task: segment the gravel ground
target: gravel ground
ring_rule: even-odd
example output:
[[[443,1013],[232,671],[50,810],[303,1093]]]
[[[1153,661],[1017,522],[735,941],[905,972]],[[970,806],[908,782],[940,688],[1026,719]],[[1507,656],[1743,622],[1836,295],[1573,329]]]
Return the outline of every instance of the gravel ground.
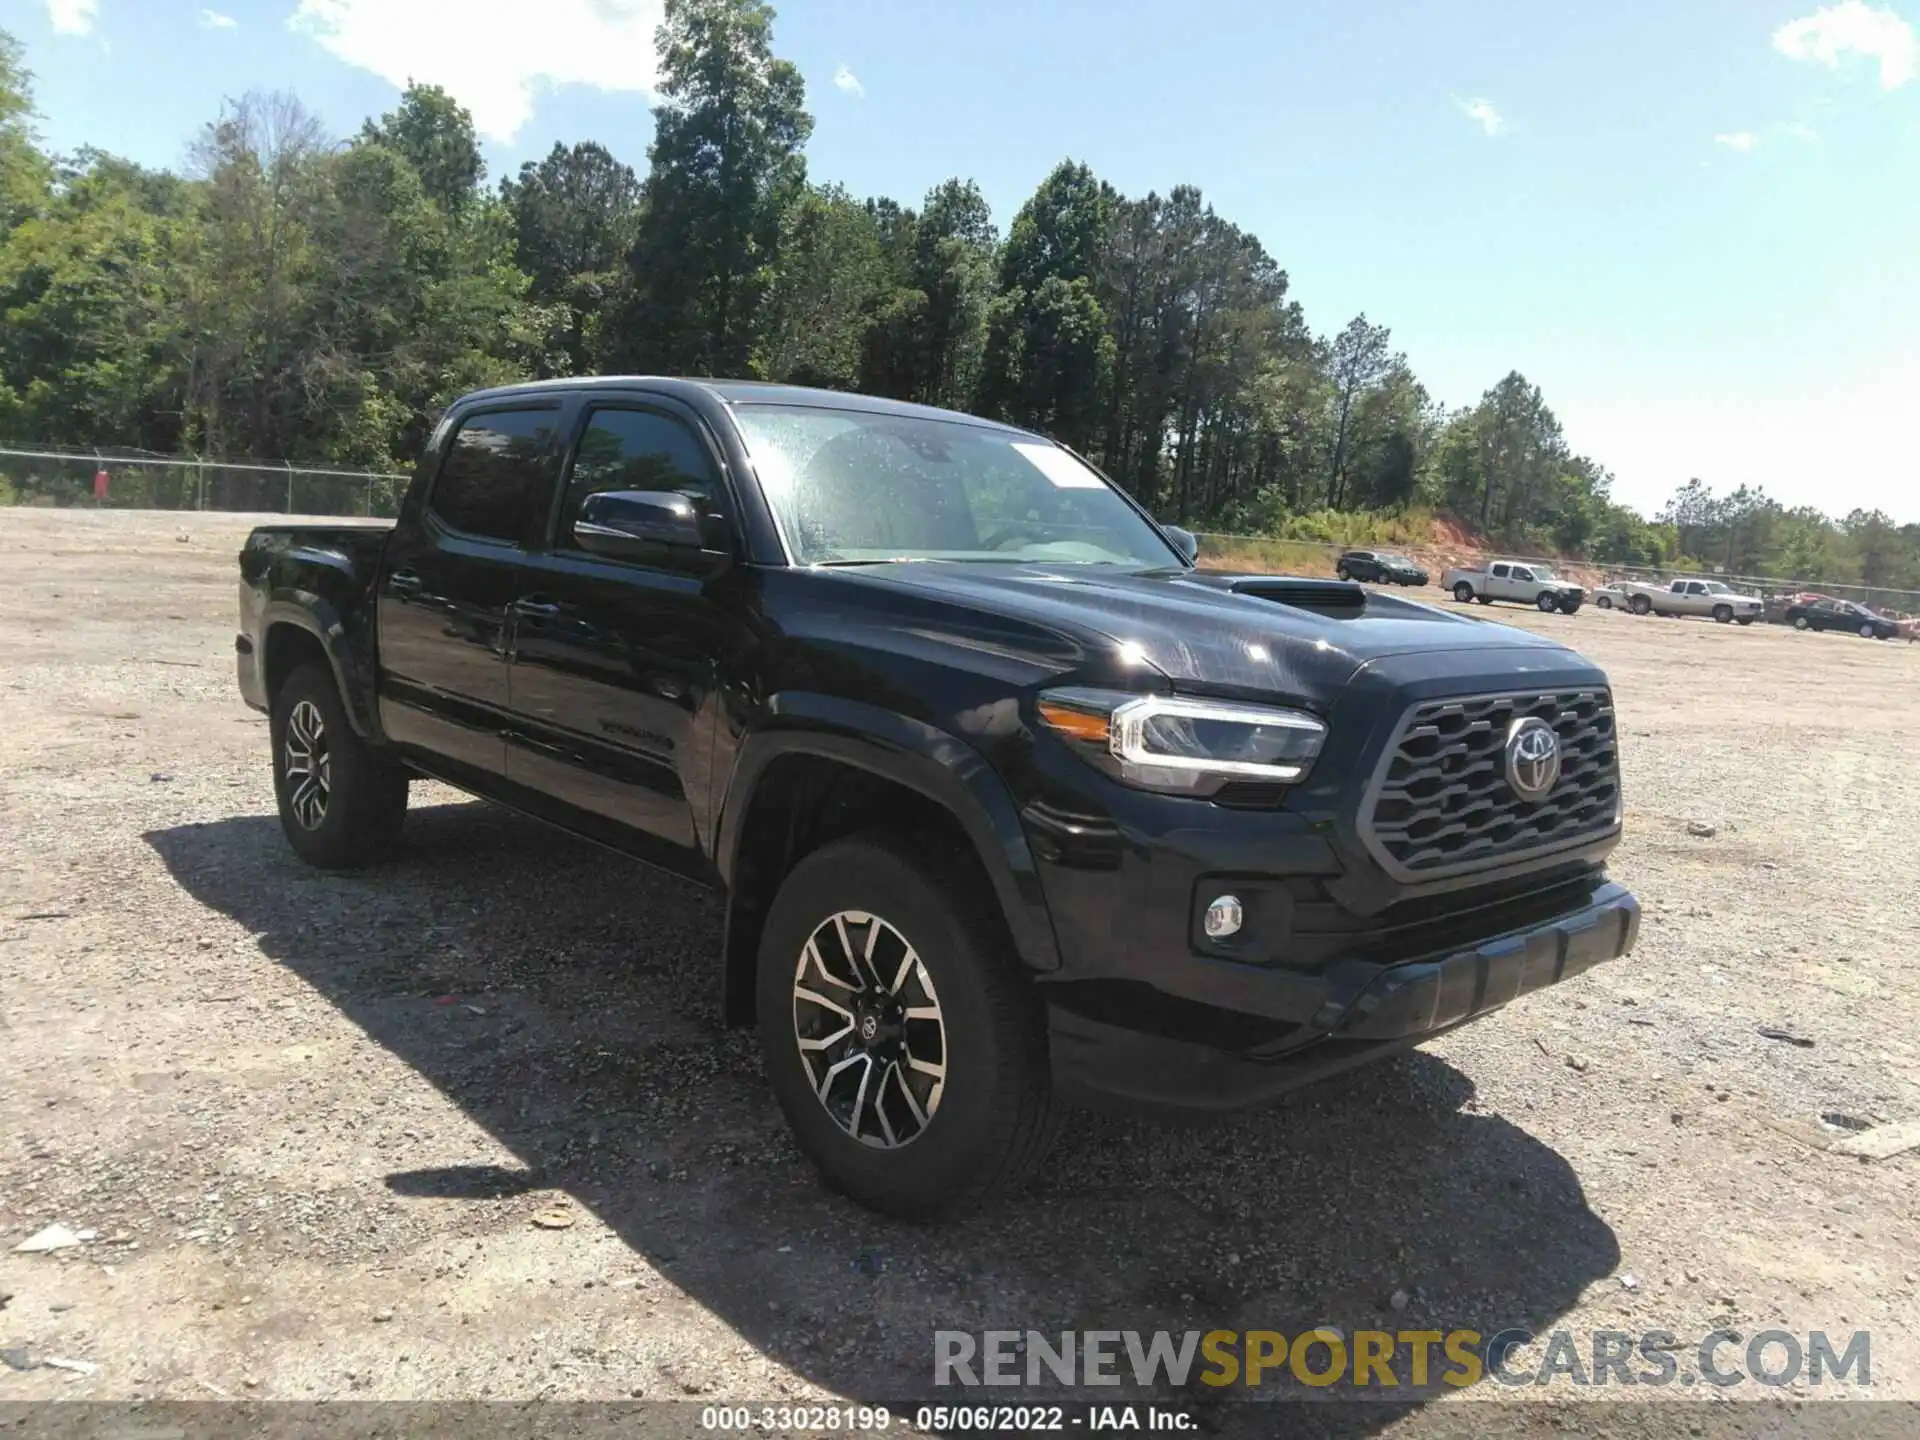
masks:
[[[1502,608],[1498,619],[1566,637],[1612,671],[1624,738],[1628,830],[1614,867],[1647,911],[1636,954],[1390,1063],[1312,1088],[1268,1113],[1180,1127],[1089,1116],[1070,1125],[1031,1195],[1003,1212],[941,1229],[894,1225],[823,1193],[787,1138],[746,1037],[720,1030],[713,981],[720,909],[685,885],[432,785],[417,787],[403,855],[371,876],[321,877],[296,863],[277,833],[262,719],[240,705],[231,672],[235,561],[248,517],[0,510],[0,1181],[0,1343],[99,1368],[0,1370],[0,1398],[503,1398],[736,1400],[927,1395],[934,1328],[1394,1328],[1871,1331],[1875,1394],[1920,1399],[1920,1152],[1867,1162],[1826,1149],[1839,1128],[1920,1118],[1920,903],[1909,856],[1920,827],[1920,652],[1907,645],[1584,611],[1571,618]],[[1312,1406],[1311,1427],[1331,1433],[1439,1434],[1464,1398],[1386,1414]],[[56,1221],[98,1237],[54,1254],[12,1254],[12,1245]],[[1703,1409],[1655,1406],[1642,1434],[1686,1434]]]

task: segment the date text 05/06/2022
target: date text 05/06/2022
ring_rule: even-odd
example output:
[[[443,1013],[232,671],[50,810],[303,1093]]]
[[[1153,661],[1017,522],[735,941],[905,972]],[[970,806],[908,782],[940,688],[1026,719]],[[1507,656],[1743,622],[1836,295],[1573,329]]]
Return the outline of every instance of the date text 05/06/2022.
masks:
[[[839,1405],[730,1405],[702,1407],[700,1429],[711,1432],[814,1433],[825,1435],[875,1436],[891,1433],[951,1434],[955,1433],[1140,1432],[1183,1433],[1197,1430],[1198,1420],[1186,1411],[1163,1405],[1118,1403],[1114,1404],[953,1405],[902,1407]]]

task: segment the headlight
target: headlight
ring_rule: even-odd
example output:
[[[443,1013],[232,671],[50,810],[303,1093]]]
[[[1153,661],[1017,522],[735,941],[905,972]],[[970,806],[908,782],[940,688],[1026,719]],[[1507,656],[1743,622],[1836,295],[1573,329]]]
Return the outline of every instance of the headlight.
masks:
[[[1290,783],[1301,780],[1325,740],[1326,726],[1318,718],[1301,711],[1174,696],[1150,696],[1090,689],[1061,689],[1041,693],[1038,708],[1041,720],[1085,757],[1126,784],[1171,793],[1206,797],[1234,779]]]

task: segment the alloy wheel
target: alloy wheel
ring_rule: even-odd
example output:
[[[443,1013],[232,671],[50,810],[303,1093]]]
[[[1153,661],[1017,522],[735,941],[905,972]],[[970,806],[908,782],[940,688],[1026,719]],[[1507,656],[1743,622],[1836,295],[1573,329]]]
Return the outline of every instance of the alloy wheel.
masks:
[[[922,1135],[938,1109],[947,1077],[947,1042],[942,1011],[931,976],[915,950],[898,929],[877,915],[852,910],[837,912],[814,929],[798,956],[793,987],[793,1027],[802,1063],[815,1096],[843,1131],[856,1141],[881,1149],[902,1148]]]
[[[312,701],[302,700],[289,712],[283,746],[283,771],[288,787],[288,805],[296,821],[306,830],[316,830],[324,822],[330,791],[330,759],[323,717]]]

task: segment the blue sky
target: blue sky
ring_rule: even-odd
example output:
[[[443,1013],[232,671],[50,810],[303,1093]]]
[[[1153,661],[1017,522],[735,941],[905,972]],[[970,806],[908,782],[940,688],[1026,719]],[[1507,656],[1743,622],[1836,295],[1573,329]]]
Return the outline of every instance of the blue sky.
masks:
[[[1652,510],[1689,475],[1843,513],[1858,504],[1920,521],[1920,472],[1911,438],[1920,392],[1920,0],[1619,0],[1581,6],[1465,0],[1450,5],[1260,0],[792,0],[780,7],[775,46],[804,72],[818,126],[808,156],[813,177],[911,202],[951,173],[978,179],[1003,226],[1052,163],[1071,155],[1131,194],[1192,182],[1281,260],[1314,328],[1329,333],[1358,311],[1387,326],[1437,398],[1466,405],[1514,367],[1542,385],[1574,445],[1615,471],[1617,497]],[[644,169],[655,0],[108,0],[0,0],[0,23],[26,44],[47,143],[64,150],[89,142],[152,164],[179,165],[190,137],[227,96],[252,88],[294,90],[342,136],[393,101],[407,76],[444,84],[476,113],[495,178],[560,141],[594,138]]]

